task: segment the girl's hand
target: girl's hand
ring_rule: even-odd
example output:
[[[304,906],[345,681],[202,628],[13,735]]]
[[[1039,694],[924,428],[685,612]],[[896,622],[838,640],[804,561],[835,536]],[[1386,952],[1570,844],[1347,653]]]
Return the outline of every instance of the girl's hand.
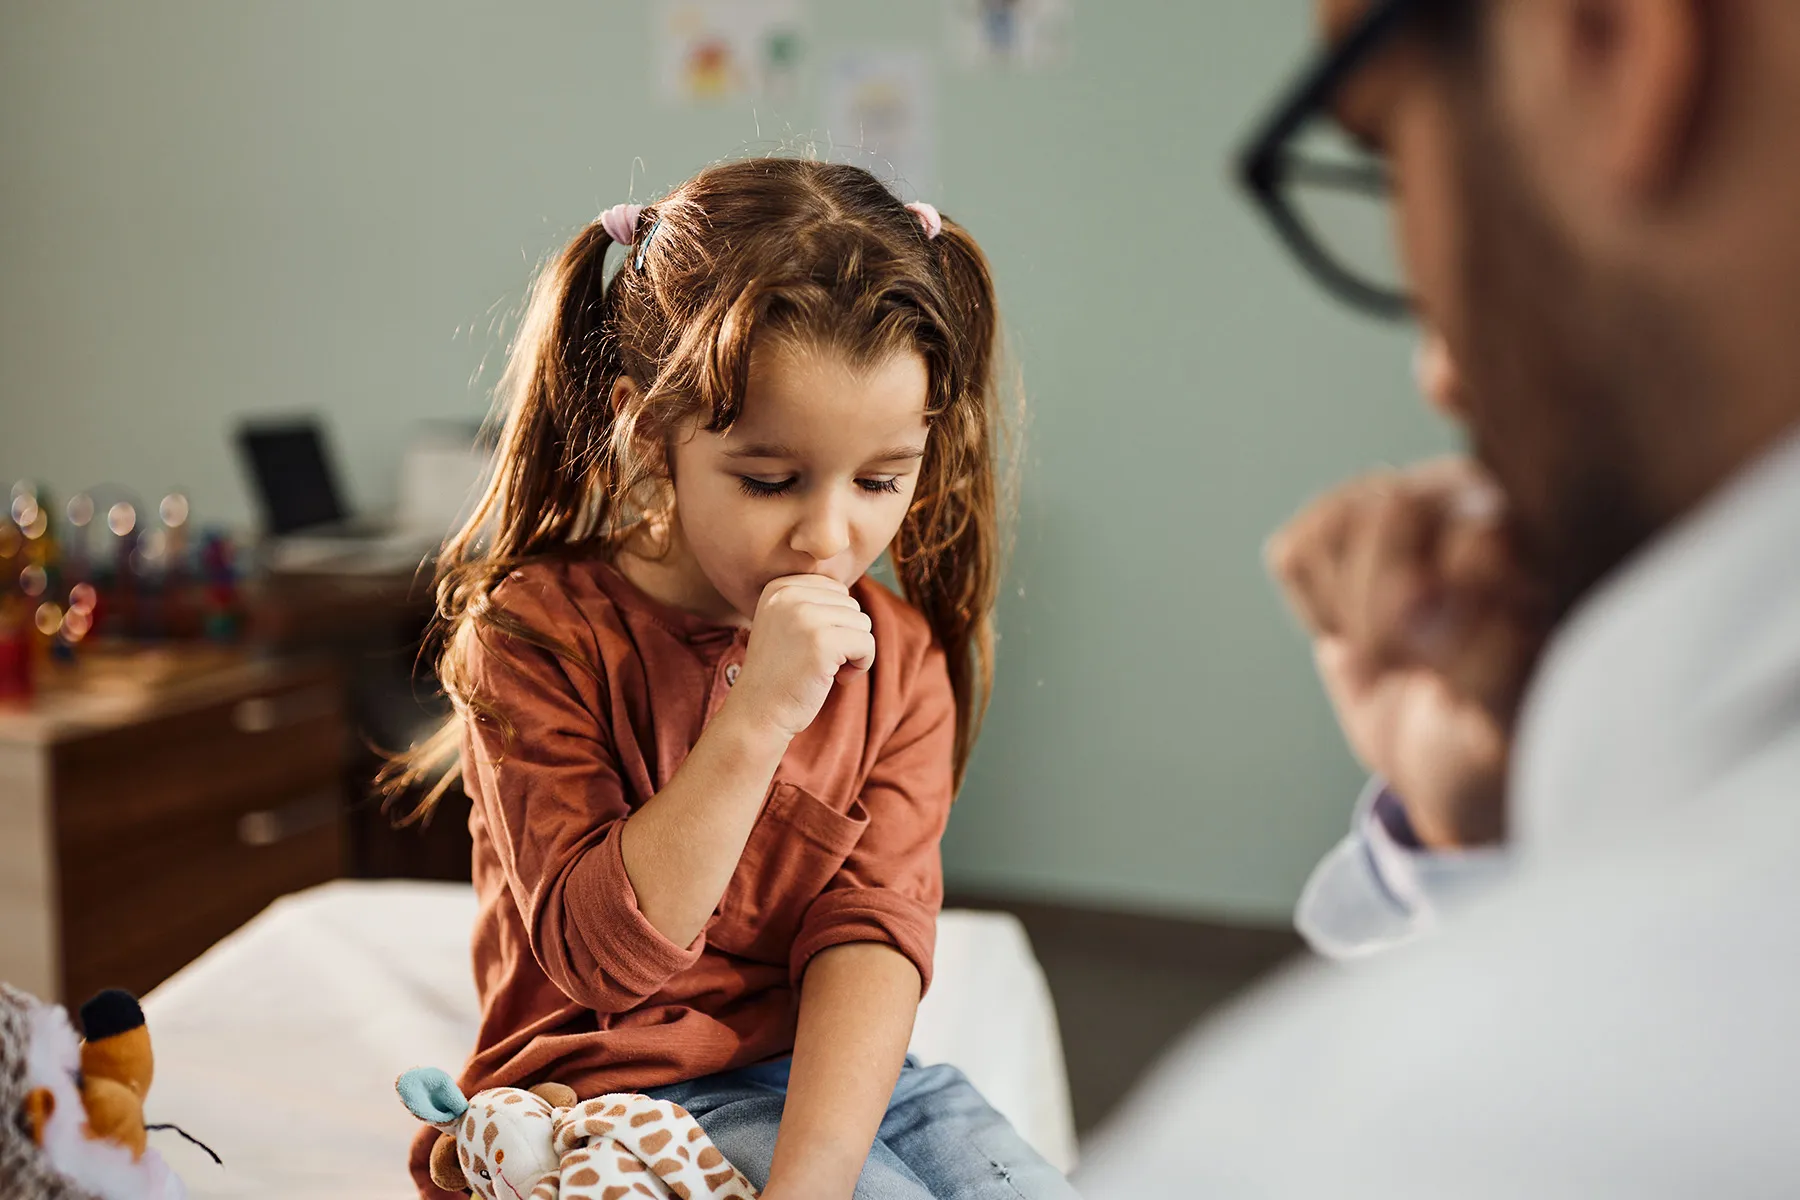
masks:
[[[1474,463],[1458,457],[1354,481],[1319,499],[1273,537],[1268,550],[1269,567],[1312,637],[1321,677],[1351,748],[1367,770],[1385,777],[1401,798],[1419,838],[1431,846],[1473,845],[1500,839],[1504,831],[1504,790],[1513,729],[1521,694],[1543,644],[1547,625],[1541,591],[1522,566],[1504,524],[1499,490]]]
[[[793,738],[812,724],[837,679],[871,668],[876,650],[871,621],[845,586],[825,576],[801,575],[777,579],[765,586],[754,616],[746,657],[728,703],[742,715],[781,737]]]

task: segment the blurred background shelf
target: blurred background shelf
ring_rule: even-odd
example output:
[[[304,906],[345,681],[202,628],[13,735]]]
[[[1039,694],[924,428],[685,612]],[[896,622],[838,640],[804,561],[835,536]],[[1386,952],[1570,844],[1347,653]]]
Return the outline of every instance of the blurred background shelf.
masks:
[[[275,659],[203,647],[95,652],[50,677],[36,699],[0,709],[0,971],[0,977],[42,996],[78,1000],[106,985],[145,992],[282,894],[339,876],[344,862],[345,749],[349,732],[340,677],[328,665]]]

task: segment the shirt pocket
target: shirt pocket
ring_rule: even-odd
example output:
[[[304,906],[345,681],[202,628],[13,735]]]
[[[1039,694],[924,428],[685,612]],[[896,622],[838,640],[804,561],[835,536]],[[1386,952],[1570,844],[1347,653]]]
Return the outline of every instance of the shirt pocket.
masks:
[[[798,786],[778,781],[772,789],[707,934],[708,945],[743,958],[785,966],[804,914],[843,865],[869,823],[859,801],[847,813],[840,813]]]

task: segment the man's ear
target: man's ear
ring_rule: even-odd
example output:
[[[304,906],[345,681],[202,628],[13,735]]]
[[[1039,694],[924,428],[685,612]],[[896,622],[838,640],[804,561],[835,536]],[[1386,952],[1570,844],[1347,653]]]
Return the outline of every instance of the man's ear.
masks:
[[[1652,196],[1673,187],[1687,159],[1705,90],[1711,28],[1701,0],[1564,0],[1572,82],[1592,99],[1600,158],[1622,192]]]
[[[453,1192],[467,1191],[470,1187],[458,1159],[455,1138],[448,1134],[441,1134],[434,1145],[430,1155],[430,1177],[439,1188]]]

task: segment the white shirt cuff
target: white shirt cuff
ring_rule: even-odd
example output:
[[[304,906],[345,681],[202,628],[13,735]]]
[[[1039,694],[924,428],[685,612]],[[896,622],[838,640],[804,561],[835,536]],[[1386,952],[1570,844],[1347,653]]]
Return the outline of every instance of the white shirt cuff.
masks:
[[[1465,897],[1483,890],[1505,870],[1506,853],[1500,848],[1434,851],[1420,847],[1411,836],[1401,803],[1378,777],[1371,780],[1358,800],[1348,836],[1328,853],[1309,878],[1296,909],[1295,927],[1318,953],[1338,960],[1365,957],[1412,940],[1435,926],[1445,912]]]

